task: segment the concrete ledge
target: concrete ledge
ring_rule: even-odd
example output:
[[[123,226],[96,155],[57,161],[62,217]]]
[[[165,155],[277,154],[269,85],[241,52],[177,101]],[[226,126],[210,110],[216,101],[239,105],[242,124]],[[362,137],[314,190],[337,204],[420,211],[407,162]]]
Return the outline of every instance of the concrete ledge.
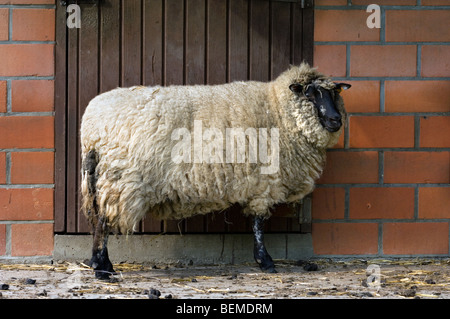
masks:
[[[0,256],[0,264],[51,264],[53,259],[52,256],[20,256],[16,257],[6,256]]]
[[[248,262],[253,262],[253,234],[190,234],[188,235],[148,235],[110,236],[108,244],[109,257],[113,263],[126,262],[151,263],[171,263],[176,262],[187,263],[191,261],[195,264],[232,264]],[[267,249],[274,259],[294,260],[311,258],[313,254],[311,234],[265,234],[265,241]],[[92,235],[55,235],[53,260],[82,261],[91,257],[92,241]]]

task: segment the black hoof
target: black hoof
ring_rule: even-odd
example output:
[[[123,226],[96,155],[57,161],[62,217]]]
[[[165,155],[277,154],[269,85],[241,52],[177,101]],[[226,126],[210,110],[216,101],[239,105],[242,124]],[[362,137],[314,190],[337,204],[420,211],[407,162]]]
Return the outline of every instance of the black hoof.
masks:
[[[108,257],[103,254],[97,254],[92,257],[92,258],[89,263],[89,267],[90,266],[94,269],[95,273],[95,277],[98,279],[105,280],[109,280],[111,275],[115,275],[116,273],[113,268],[113,266]]]
[[[275,265],[269,255],[268,258],[265,258],[261,260],[256,260],[259,265],[260,269],[265,273],[277,273],[276,268],[275,270]]]
[[[112,264],[102,267],[101,266],[101,265],[93,263],[91,266],[93,267],[95,273],[95,277],[98,279],[103,280],[109,280],[111,275],[115,275],[117,274],[114,270],[112,266]]]
[[[265,273],[278,273],[274,266],[268,268],[264,268],[260,266],[261,270]]]
[[[114,272],[109,272],[102,270],[94,270],[95,272],[95,277],[100,280],[110,280],[110,276],[117,274],[113,271]]]

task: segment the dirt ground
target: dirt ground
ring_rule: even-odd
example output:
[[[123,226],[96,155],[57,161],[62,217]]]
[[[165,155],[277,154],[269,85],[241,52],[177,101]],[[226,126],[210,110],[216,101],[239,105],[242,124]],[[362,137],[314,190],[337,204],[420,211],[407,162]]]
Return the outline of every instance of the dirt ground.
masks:
[[[272,274],[261,273],[255,264],[231,265],[184,265],[178,264],[164,265],[114,264],[117,274],[108,281],[101,281],[94,278],[93,271],[83,263],[55,262],[51,264],[0,264],[0,299],[147,299],[152,298],[195,299],[218,298],[222,299],[275,298],[291,299],[296,298],[349,298],[353,299],[370,298],[409,298],[450,299],[450,259],[399,259],[395,260],[375,259],[364,260],[360,259],[336,260],[323,259],[306,262],[296,262],[276,261],[278,273]]]

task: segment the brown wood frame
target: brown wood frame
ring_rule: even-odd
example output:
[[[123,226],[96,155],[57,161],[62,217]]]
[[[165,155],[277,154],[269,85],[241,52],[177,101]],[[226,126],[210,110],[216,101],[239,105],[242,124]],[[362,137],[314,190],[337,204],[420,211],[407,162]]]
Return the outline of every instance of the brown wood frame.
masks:
[[[70,29],[66,27],[67,9],[57,1],[56,17],[55,126],[55,233],[87,233],[89,229],[79,210],[79,123],[84,110],[90,99],[100,93],[119,86],[168,84],[213,84],[248,79],[266,81],[275,77],[291,64],[298,64],[303,60],[313,63],[313,6],[303,9],[298,2],[259,0],[125,0],[104,0],[98,5],[82,5],[82,25],[80,29]],[[239,207],[234,207],[223,218],[213,214],[191,218],[180,222],[175,221],[161,222],[148,218],[141,223],[140,232],[242,232],[251,231],[248,222],[239,212]],[[280,218],[272,218],[267,227],[268,232],[298,232],[302,230],[310,231],[310,224],[300,225],[296,219],[300,217],[290,209],[282,206],[275,214]]]

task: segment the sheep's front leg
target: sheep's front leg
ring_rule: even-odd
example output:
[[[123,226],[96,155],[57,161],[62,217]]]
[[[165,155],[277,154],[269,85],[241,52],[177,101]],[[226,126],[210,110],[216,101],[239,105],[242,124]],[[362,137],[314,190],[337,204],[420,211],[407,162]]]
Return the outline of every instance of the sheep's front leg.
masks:
[[[110,275],[115,273],[112,263],[110,261],[108,254],[107,244],[109,232],[109,229],[103,219],[99,218],[96,225],[94,232],[94,240],[92,252],[92,257],[89,265],[94,268],[96,278],[101,279],[109,279]]]
[[[270,273],[276,273],[275,266],[273,261],[271,257],[268,253],[265,247],[264,240],[264,218],[260,217],[255,217],[253,222],[254,242],[254,256],[255,260],[259,265],[262,271]]]

